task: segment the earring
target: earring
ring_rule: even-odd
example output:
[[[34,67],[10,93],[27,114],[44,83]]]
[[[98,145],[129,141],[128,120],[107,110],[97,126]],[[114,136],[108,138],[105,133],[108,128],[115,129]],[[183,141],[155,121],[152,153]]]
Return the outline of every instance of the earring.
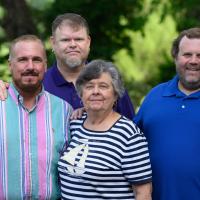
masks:
[[[113,105],[113,108],[116,108],[117,104],[117,100],[116,100]]]

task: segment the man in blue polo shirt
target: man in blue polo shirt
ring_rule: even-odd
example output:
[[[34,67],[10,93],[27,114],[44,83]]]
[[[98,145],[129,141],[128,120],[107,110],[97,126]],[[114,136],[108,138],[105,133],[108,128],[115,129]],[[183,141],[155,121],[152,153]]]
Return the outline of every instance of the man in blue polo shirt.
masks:
[[[77,14],[73,13],[66,13],[62,15],[58,15],[52,24],[52,33],[51,40],[52,48],[56,58],[56,62],[49,68],[45,74],[43,83],[45,90],[65,100],[72,105],[73,108],[75,109],[83,107],[81,100],[77,93],[74,85],[77,78],[80,72],[85,65],[87,61],[88,56],[90,49],[90,44],[91,40],[89,34],[89,27],[87,21],[81,16]],[[116,111],[130,119],[134,118],[134,109],[130,98],[126,90],[123,97],[117,100],[115,107]],[[0,99],[4,100],[4,84],[0,83]]]
[[[200,200],[200,28],[191,28],[180,33],[180,35],[174,40],[171,51],[175,62],[177,74],[172,80],[161,84],[152,89],[145,99],[138,113],[135,118],[135,121],[142,130],[146,136],[148,141],[153,174],[153,200]]]

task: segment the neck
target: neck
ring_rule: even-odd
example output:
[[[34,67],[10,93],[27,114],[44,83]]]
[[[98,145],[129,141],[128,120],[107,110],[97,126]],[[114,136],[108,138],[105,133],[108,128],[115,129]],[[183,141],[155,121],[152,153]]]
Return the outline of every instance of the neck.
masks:
[[[33,97],[24,98],[24,102],[23,100],[25,108],[29,110],[30,110],[35,106],[36,100],[35,96]]]
[[[76,81],[84,65],[79,66],[74,68],[71,68],[67,66],[62,64],[61,62],[57,61],[57,65],[58,69],[62,75],[65,80],[69,82],[73,82],[75,84]]]
[[[25,108],[29,110],[31,110],[35,105],[36,101],[36,97],[41,91],[41,87],[39,90],[35,91],[29,91],[31,92],[27,91],[19,91],[19,93],[23,98],[23,103]]]
[[[112,110],[104,113],[92,112],[87,112],[87,118],[84,124],[86,128],[90,129],[91,130],[103,131],[107,130],[119,119],[120,115],[114,111]]]
[[[181,91],[186,95],[189,95],[196,92],[200,90],[200,88],[192,90],[190,90],[186,88],[182,85],[180,81],[178,83],[178,87],[180,90]]]

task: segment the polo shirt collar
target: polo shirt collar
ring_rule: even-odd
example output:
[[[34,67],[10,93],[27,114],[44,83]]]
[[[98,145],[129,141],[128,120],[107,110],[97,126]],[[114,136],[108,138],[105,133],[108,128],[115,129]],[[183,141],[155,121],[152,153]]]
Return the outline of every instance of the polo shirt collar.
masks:
[[[179,79],[177,74],[172,80],[168,82],[168,84],[164,90],[163,92],[163,96],[166,97],[174,96],[179,97],[197,98],[200,98],[200,91],[198,91],[189,95],[184,94],[178,87],[178,83]]]
[[[9,90],[11,96],[15,101],[17,104],[20,104],[26,109],[23,104],[23,98],[19,93],[15,86],[14,86],[13,82],[11,82],[8,90]],[[42,84],[42,89],[40,93],[36,96],[36,102],[33,108],[30,110],[29,111],[30,113],[33,109],[34,110],[38,103],[41,97],[44,93],[45,92],[44,87]]]
[[[57,87],[58,86],[66,84],[70,84],[70,82],[66,81],[58,69],[57,64],[57,63],[56,61],[53,65],[52,70],[52,76],[54,81]]]

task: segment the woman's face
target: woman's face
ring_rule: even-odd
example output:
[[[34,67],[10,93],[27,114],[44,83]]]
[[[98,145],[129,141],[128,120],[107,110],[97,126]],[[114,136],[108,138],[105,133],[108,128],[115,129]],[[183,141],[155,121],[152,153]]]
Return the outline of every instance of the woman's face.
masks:
[[[116,102],[116,97],[112,83],[112,81],[111,76],[107,73],[102,73],[102,74],[99,78],[95,79],[93,79],[85,84],[82,89],[82,101],[85,108],[87,112],[90,111],[107,111],[112,110],[115,100]]]

